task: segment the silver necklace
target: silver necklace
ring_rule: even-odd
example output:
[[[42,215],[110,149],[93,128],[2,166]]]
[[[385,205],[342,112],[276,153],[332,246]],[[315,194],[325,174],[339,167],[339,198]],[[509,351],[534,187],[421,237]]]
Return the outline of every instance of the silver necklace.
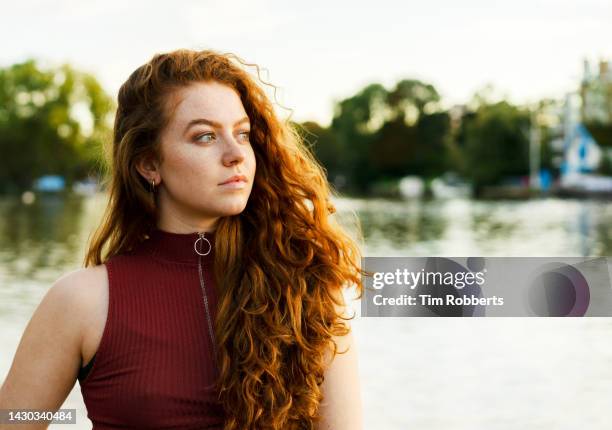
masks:
[[[202,256],[208,255],[212,251],[212,246],[209,240],[205,236],[205,232],[200,232],[202,233],[198,233],[199,236],[197,240],[195,241],[194,246],[195,251],[198,255],[198,268],[200,284],[202,292],[205,309],[207,320],[209,333],[214,352],[214,359],[216,363],[216,347],[213,326],[212,320],[210,312],[202,268]],[[206,242],[208,245],[208,250],[204,253],[201,252],[198,245],[199,242]]]

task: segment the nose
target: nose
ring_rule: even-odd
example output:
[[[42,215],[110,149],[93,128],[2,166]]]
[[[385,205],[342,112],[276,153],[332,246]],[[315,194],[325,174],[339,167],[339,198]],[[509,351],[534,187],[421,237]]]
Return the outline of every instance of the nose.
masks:
[[[225,140],[226,144],[223,156],[223,164],[229,166],[233,164],[239,164],[243,162],[245,158],[245,151],[243,147],[235,138],[236,137],[229,135]]]

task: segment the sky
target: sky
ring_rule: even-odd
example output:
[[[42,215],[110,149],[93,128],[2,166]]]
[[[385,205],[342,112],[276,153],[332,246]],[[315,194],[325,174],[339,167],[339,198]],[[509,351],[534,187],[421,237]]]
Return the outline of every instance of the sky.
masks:
[[[397,0],[353,1],[311,0],[307,2],[262,0],[198,1],[109,0],[105,1],[72,0],[31,0],[2,1],[0,8],[0,67],[33,57],[45,64],[54,65],[66,62],[94,74],[113,98],[130,73],[157,53],[179,48],[208,49],[234,53],[248,62],[258,64],[263,70],[262,78],[275,85],[279,114],[297,121],[314,120],[326,126],[331,121],[334,103],[353,95],[367,84],[378,82],[390,89],[400,79],[417,79],[433,84],[441,95],[445,107],[468,102],[474,93],[490,83],[502,95],[517,103],[529,103],[545,97],[560,98],[579,85],[585,57],[594,63],[600,59],[612,59],[612,7],[608,0],[462,0],[401,1]],[[274,98],[273,88],[267,87],[268,96]]]

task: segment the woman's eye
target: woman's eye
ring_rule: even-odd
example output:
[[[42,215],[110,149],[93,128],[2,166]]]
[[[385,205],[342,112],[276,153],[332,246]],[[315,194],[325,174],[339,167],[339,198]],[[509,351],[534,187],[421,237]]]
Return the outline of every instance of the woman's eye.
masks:
[[[199,142],[203,142],[207,143],[212,141],[214,137],[214,133],[205,133],[198,136],[197,136],[195,140]],[[211,139],[202,140],[202,138],[208,138],[210,137]]]
[[[241,132],[240,135],[242,135],[244,139],[245,140],[249,140],[250,136],[250,132],[248,131],[244,131],[246,132]]]

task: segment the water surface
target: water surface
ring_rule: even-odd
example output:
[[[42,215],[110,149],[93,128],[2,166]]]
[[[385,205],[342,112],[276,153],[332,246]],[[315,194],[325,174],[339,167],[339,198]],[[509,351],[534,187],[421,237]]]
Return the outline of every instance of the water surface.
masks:
[[[413,318],[357,318],[352,322],[358,349],[366,429],[569,429],[581,428],[604,429],[612,419],[612,341],[612,320],[607,318],[547,319],[510,318],[455,319]],[[354,214],[361,222],[365,241],[363,250],[367,256],[612,256],[612,206],[608,202],[550,199],[523,202],[454,200],[444,201],[399,201],[343,198],[336,201],[338,219],[352,231],[350,222]],[[14,199],[0,197],[0,379],[7,373],[22,333],[35,308],[52,283],[64,274],[81,267],[87,240],[102,216],[107,195],[100,194],[93,197],[64,199],[49,196],[27,206]],[[79,409],[75,430],[90,429],[77,381],[63,407]]]

